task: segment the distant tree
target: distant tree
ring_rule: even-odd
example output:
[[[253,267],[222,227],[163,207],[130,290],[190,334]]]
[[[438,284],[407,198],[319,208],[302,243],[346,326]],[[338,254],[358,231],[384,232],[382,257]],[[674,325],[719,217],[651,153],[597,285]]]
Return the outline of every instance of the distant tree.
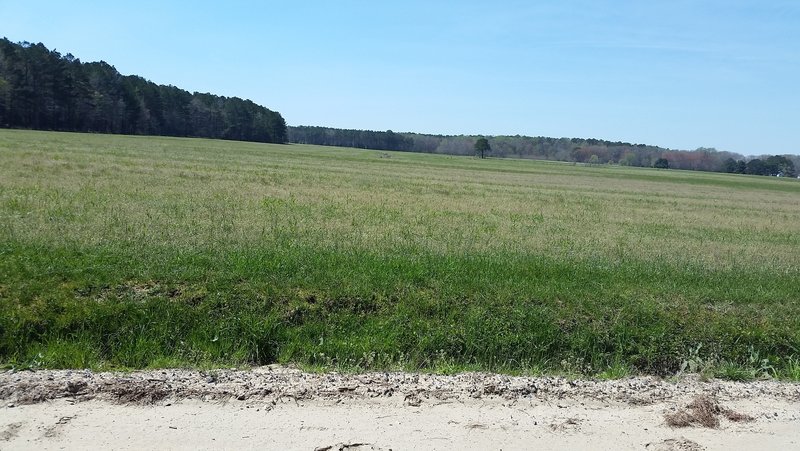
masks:
[[[386,150],[401,150],[400,148],[401,138],[397,135],[391,130],[387,130],[386,133],[385,146]]]
[[[487,139],[483,137],[481,137],[476,140],[474,147],[476,153],[480,155],[480,158],[485,158],[485,153],[491,151],[489,143]]]
[[[795,170],[793,162],[784,156],[776,155],[767,158],[764,162],[764,169],[765,175],[770,175],[774,176],[779,175],[791,177],[795,177]]]
[[[747,162],[746,167],[745,173],[753,175],[765,175],[766,168],[763,161],[757,158]]]
[[[732,158],[727,158],[723,163],[722,168],[722,172],[730,173],[734,173],[738,170],[737,169],[738,166],[736,161]]]
[[[658,158],[653,165],[654,168],[663,169],[668,169],[670,168],[669,161],[665,158]]]
[[[619,160],[619,164],[622,166],[634,166],[636,165],[637,157],[635,153],[631,152],[628,153],[627,153]]]
[[[747,163],[743,160],[737,160],[735,173],[741,174],[745,174],[746,172]]]
[[[596,165],[600,164],[600,160],[598,156],[596,154],[592,154],[589,159],[588,162],[590,165]]]

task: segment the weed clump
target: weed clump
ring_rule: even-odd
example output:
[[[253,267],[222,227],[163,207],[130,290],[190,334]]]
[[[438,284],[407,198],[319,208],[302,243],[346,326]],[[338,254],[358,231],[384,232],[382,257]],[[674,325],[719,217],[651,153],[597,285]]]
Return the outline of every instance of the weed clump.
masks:
[[[716,399],[708,395],[699,395],[685,408],[674,413],[665,415],[665,422],[671,427],[678,428],[698,426],[715,429],[720,426],[719,416],[723,416],[730,421],[737,422],[744,422],[755,421],[752,416],[738,412],[725,408],[718,403]]]

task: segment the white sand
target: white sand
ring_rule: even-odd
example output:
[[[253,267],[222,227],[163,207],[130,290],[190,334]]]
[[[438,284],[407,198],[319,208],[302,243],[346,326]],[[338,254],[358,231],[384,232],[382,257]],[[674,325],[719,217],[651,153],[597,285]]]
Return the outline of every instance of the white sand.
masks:
[[[205,373],[182,371],[136,373],[129,375],[70,372],[0,373],[0,449],[332,449],[396,449],[645,449],[649,450],[740,449],[800,449],[800,385],[769,382],[738,384],[717,381],[708,383],[689,378],[676,384],[646,377],[611,382],[569,381],[557,378],[511,378],[497,375],[423,376],[398,373],[351,376],[306,374],[287,369],[270,369]],[[720,427],[713,429],[699,427],[673,428],[666,425],[664,414],[684,408],[698,394],[709,394],[727,409],[752,416],[752,422],[733,422],[720,415]],[[138,396],[154,386],[166,385],[155,402],[148,398],[127,398],[132,392]]]

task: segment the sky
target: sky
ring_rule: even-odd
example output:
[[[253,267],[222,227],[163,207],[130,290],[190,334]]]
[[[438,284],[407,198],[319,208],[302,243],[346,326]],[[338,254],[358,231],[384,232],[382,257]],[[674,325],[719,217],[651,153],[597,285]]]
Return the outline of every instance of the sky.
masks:
[[[608,139],[682,149],[713,147],[746,155],[800,153],[800,0],[706,0],[400,1],[190,1],[0,1],[0,34],[13,41],[39,42],[85,61],[105,60],[124,74],[136,74],[160,84],[171,84],[187,90],[242,97],[282,113],[288,124],[443,134],[519,135]]]

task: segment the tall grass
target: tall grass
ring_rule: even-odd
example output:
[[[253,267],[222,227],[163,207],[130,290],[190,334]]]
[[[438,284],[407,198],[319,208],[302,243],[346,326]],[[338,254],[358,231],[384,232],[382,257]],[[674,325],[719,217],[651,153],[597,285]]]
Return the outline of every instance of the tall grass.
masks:
[[[704,358],[746,367],[756,352],[776,374],[793,374],[800,348],[800,229],[800,182],[770,178],[525,161],[490,160],[293,145],[285,146],[205,140],[0,131],[0,359],[8,364],[50,367],[210,366],[288,362],[336,368],[481,369],[517,372],[564,371],[586,373],[671,373],[679,370],[693,350],[702,349]]]

